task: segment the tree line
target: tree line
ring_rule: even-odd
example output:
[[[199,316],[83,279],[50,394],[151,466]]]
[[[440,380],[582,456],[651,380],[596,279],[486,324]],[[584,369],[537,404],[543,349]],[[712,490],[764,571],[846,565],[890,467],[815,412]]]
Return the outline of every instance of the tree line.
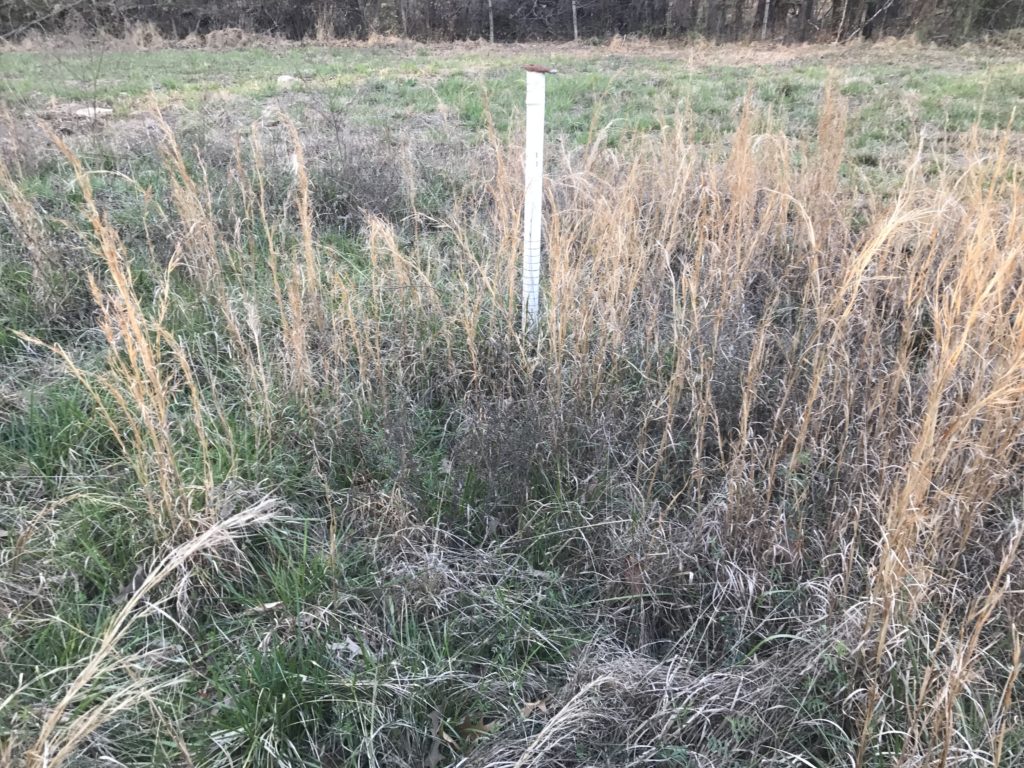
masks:
[[[182,37],[230,27],[300,39],[313,36],[366,37],[377,34],[434,40],[481,39],[504,41],[586,39],[624,33],[673,38],[699,35],[717,41],[761,39],[792,42],[915,34],[932,39],[955,41],[984,31],[1024,27],[1024,0],[322,0],[315,2],[300,0],[71,0],[59,4],[50,0],[0,0],[0,37],[15,38],[32,31],[56,31],[76,26],[115,33],[135,23],[154,23],[165,36]]]

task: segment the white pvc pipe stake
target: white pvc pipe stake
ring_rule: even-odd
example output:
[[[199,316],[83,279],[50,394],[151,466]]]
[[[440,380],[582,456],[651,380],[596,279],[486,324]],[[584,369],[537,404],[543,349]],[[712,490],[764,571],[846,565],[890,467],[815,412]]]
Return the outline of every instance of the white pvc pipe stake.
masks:
[[[526,80],[525,196],[524,211],[524,246],[522,300],[522,322],[524,331],[536,329],[539,318],[542,227],[543,177],[545,102],[545,72],[528,70]]]

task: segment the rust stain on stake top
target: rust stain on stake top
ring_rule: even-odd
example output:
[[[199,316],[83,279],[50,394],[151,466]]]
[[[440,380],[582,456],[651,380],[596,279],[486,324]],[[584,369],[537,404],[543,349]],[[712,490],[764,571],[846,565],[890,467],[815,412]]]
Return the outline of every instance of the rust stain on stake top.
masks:
[[[525,66],[524,69],[529,72],[544,74],[557,74],[558,70],[554,68],[545,67],[538,65],[531,64]]]

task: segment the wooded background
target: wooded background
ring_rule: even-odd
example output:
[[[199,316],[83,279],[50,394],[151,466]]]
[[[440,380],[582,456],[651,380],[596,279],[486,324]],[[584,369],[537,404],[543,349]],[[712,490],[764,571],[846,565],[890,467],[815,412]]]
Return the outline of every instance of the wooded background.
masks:
[[[435,40],[478,39],[505,41],[595,38],[615,34],[637,34],[661,37],[700,35],[717,41],[763,39],[791,42],[914,34],[940,41],[956,41],[984,31],[1024,27],[1024,0],[323,0],[315,3],[298,0],[222,0],[213,3],[194,0],[71,0],[59,4],[49,0],[0,0],[0,35],[11,40],[32,31],[102,30],[115,34],[135,23],[153,22],[166,37],[182,37],[228,27],[277,34],[296,39],[315,36],[366,37],[377,33]]]

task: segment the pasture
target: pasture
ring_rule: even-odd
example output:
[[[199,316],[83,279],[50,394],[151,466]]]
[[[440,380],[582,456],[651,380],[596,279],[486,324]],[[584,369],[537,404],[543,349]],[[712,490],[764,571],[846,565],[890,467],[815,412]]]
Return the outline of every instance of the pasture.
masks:
[[[299,45],[264,39],[221,50],[174,45],[135,50],[106,41],[0,52],[0,764],[15,766],[377,767],[813,766],[1010,768],[1024,763],[1021,619],[1024,609],[1024,55],[989,45],[946,49],[909,43],[779,46],[664,45],[616,39],[588,45],[430,45],[384,39],[369,44]],[[545,262],[541,321],[536,336],[519,328],[524,64],[557,66],[548,84]]]

